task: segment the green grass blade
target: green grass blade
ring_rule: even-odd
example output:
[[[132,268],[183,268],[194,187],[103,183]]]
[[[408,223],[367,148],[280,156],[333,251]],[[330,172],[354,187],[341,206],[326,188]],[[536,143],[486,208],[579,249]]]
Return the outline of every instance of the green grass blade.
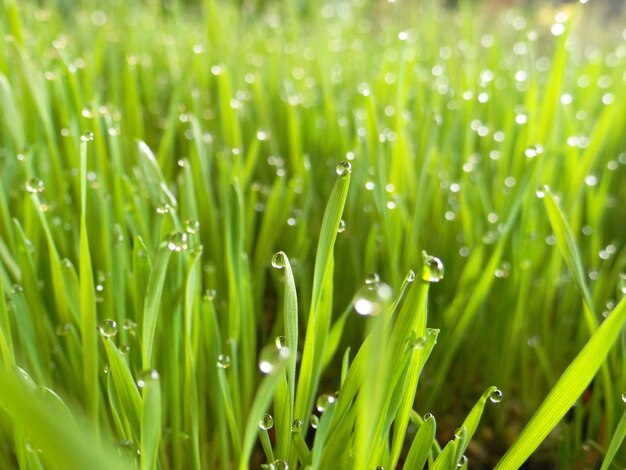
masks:
[[[529,422],[522,431],[513,445],[505,454],[495,469],[504,469],[518,468],[522,465],[573,405],[583,392],[604,362],[611,348],[618,338],[626,318],[626,298],[623,298],[603,323],[599,327],[576,357],[566,369]]]
[[[151,470],[157,468],[159,446],[161,438],[162,416],[162,405],[160,379],[156,371],[150,370],[142,371],[142,375],[138,380],[143,389],[141,412],[141,470]]]
[[[429,419],[424,420],[413,440],[406,459],[403,466],[408,469],[423,469],[427,460],[433,442],[435,438],[436,428],[436,422],[433,416]]]
[[[349,168],[344,171],[339,167],[342,173],[335,183],[328,201],[321,228],[315,262],[311,307],[308,319],[307,329],[297,390],[295,410],[295,417],[301,419],[309,415],[321,372],[321,368],[330,321],[329,300],[323,306],[324,301],[323,296],[328,295],[332,281],[333,250],[347,195],[350,182]]]
[[[159,249],[157,253],[153,268],[150,274],[148,281],[143,312],[142,329],[142,368],[147,369],[151,368],[154,343],[158,318],[161,305],[161,301],[168,264],[172,253],[166,245],[162,245]]]
[[[605,456],[601,466],[600,470],[609,470],[614,459],[617,454],[622,447],[622,443],[626,437],[626,412],[624,412],[615,430],[612,438],[608,448],[607,448]]]

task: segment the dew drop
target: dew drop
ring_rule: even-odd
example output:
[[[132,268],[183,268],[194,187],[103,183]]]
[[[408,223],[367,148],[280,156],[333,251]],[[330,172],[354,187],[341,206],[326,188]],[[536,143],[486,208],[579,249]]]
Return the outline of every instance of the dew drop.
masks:
[[[285,346],[285,337],[281,335],[282,336],[277,336],[275,339],[275,346],[277,350],[283,349]]]
[[[149,384],[155,382],[159,379],[159,372],[154,369],[146,369],[142,371],[137,375],[136,383],[139,388],[144,388]]]
[[[461,427],[462,428],[457,428],[454,433],[455,438],[457,439],[461,439],[466,431],[465,428]]]
[[[466,464],[467,466],[468,460],[467,456],[463,455],[461,458],[461,459],[457,465],[458,468],[463,468]]]
[[[200,225],[199,221],[189,219],[184,221],[184,229],[186,233],[190,234],[194,234],[198,233],[200,226]]]
[[[351,166],[350,162],[346,161],[343,161],[338,163],[336,167],[336,171],[337,175],[341,176],[345,176],[351,173],[352,166]]]
[[[25,183],[25,187],[26,191],[32,194],[36,194],[41,193],[45,190],[45,186],[44,182],[40,179],[36,178],[32,178]]]
[[[84,142],[90,142],[94,140],[94,133],[91,131],[85,131],[81,136],[81,141]]]
[[[303,423],[302,420],[298,419],[294,419],[292,422],[291,428],[291,432],[300,432],[302,428]]]
[[[284,252],[280,251],[273,255],[271,262],[272,266],[276,269],[283,269],[286,265],[286,256]]]
[[[543,185],[539,187],[536,192],[536,196],[541,199],[545,197],[550,191],[550,187],[547,185]]]
[[[118,330],[118,326],[116,321],[109,319],[107,319],[100,322],[98,327],[100,335],[105,338],[109,338],[113,337],[117,334]]]
[[[414,282],[416,275],[414,271],[410,269],[405,278],[405,282],[410,283]]]
[[[316,408],[319,412],[323,412],[336,401],[336,399],[334,395],[328,394],[321,394],[316,401]]]
[[[319,424],[319,418],[317,415],[313,414],[310,417],[310,424],[313,429],[317,429],[317,428]]]
[[[70,331],[72,327],[72,323],[63,323],[56,326],[55,332],[57,336],[66,336]]]
[[[491,402],[496,403],[497,403],[501,402],[503,398],[503,394],[500,390],[496,388],[491,394],[489,398]]]
[[[231,357],[225,354],[220,354],[217,359],[217,366],[220,368],[225,369],[229,368],[231,363]]]
[[[434,420],[434,415],[430,413],[426,413],[423,418],[424,421]]]
[[[288,464],[285,460],[279,459],[273,461],[270,465],[270,470],[288,470],[289,468]]]
[[[622,393],[621,397],[622,401],[626,404],[626,392]]]
[[[429,255],[425,252],[422,252],[423,265],[422,272],[422,280],[429,282],[439,282],[444,276],[444,266],[442,262],[439,258]]]
[[[263,430],[268,430],[272,428],[274,424],[274,419],[271,414],[264,414],[264,416],[260,419],[259,424],[259,428]]]
[[[167,247],[170,251],[177,252],[181,252],[187,250],[189,246],[188,243],[188,237],[187,233],[179,231],[175,231],[170,234],[167,239]]]
[[[345,232],[346,228],[346,222],[342,219],[341,219],[338,226],[337,233],[341,233]]]
[[[366,285],[360,289],[354,299],[353,304],[355,310],[359,315],[368,316],[376,316],[382,313],[392,297],[392,290],[390,286],[384,283],[380,283],[376,284]]]
[[[275,374],[279,370],[281,366],[291,355],[291,351],[285,347],[278,349],[275,344],[270,344],[262,349],[259,354],[259,360],[258,364],[260,371],[266,374]]]
[[[127,331],[132,335],[134,335],[137,324],[133,321],[129,319],[125,319],[122,325],[122,328],[126,331]]]
[[[365,279],[365,285],[369,288],[374,289],[379,285],[380,281],[380,276],[376,273],[370,273]]]

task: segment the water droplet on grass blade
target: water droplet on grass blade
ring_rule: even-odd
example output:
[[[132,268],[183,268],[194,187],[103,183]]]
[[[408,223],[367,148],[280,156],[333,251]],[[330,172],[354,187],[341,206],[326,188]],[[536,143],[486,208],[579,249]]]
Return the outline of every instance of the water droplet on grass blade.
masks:
[[[41,193],[45,190],[45,186],[44,182],[40,179],[36,178],[32,178],[25,183],[25,187],[26,191],[32,194],[36,194]]]
[[[279,350],[284,348],[285,346],[285,337],[283,336],[277,336],[275,339],[275,348]]]
[[[353,304],[354,308],[359,315],[368,316],[376,316],[382,313],[392,297],[392,290],[390,286],[384,283],[372,284],[368,285],[367,282],[364,287],[360,289],[355,297]]]
[[[229,367],[230,367],[231,361],[230,356],[229,356],[225,354],[219,354],[217,360],[217,366],[220,368],[225,369]]]
[[[272,266],[276,269],[283,269],[286,265],[286,256],[284,252],[280,251],[273,255],[271,262]]]
[[[621,396],[622,401],[626,404],[626,392],[624,392]]]
[[[424,421],[434,420],[434,415],[430,413],[426,413],[423,418]]]
[[[179,231],[175,231],[170,234],[167,239],[167,247],[170,251],[177,252],[181,252],[186,250],[189,248],[188,241],[188,237],[187,233]]]
[[[424,251],[422,254],[423,263],[422,272],[422,280],[429,282],[439,282],[444,276],[444,267],[443,263],[439,258],[429,255]]]
[[[345,232],[346,228],[346,222],[342,219],[341,219],[338,226],[337,233],[341,233]]]
[[[84,142],[90,142],[94,140],[94,133],[91,131],[85,131],[81,136],[81,141]]]
[[[303,423],[302,420],[298,419],[294,419],[291,426],[291,432],[300,432],[302,428]]]
[[[334,395],[328,394],[323,394],[318,397],[318,398],[316,402],[316,408],[319,412],[323,412],[336,401],[336,399]]]
[[[491,394],[489,398],[491,402],[496,403],[497,403],[501,402],[503,398],[503,392],[496,388]]]
[[[118,326],[116,321],[109,319],[107,319],[100,322],[98,327],[100,335],[103,337],[108,338],[114,337],[118,331]]]
[[[274,420],[271,414],[266,414],[260,419],[259,424],[259,428],[263,430],[268,430],[272,428],[274,424]]]
[[[319,424],[319,419],[317,415],[313,414],[310,417],[310,425],[313,429],[317,429],[317,428]]]
[[[270,465],[270,469],[273,470],[288,470],[289,468],[288,464],[285,460],[279,459],[273,461]]]
[[[147,385],[156,381],[159,380],[159,372],[154,369],[147,369],[140,372],[137,376],[136,382],[138,387],[143,389]]]
[[[351,168],[352,168],[350,163],[346,161],[341,161],[343,162],[339,162],[336,166],[336,171],[337,175],[341,176],[345,176],[351,173]]]
[[[380,283],[380,278],[378,274],[376,273],[370,273],[365,279],[365,285],[370,288],[373,289]]]
[[[285,347],[278,349],[275,344],[271,344],[262,349],[259,354],[259,369],[265,374],[274,374],[279,370],[281,365],[290,357],[291,351]]]

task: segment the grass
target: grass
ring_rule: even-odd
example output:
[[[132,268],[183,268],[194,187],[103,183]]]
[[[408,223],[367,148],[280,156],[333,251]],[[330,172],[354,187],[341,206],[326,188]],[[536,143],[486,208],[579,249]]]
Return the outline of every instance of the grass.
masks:
[[[463,3],[456,10],[381,2],[298,3],[252,2],[107,2],[106,7],[87,1],[4,2],[0,3],[0,422],[0,468],[308,468],[520,468],[622,468],[626,463],[626,329],[625,177],[626,35],[616,24],[600,23],[593,5],[495,13]]]

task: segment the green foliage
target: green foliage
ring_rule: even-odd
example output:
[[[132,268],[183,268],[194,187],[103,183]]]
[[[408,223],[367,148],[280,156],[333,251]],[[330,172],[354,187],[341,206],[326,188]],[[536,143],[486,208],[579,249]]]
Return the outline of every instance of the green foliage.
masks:
[[[625,292],[626,114],[626,46],[623,32],[606,26],[604,35],[584,36],[595,20],[588,5],[558,11],[486,12],[464,3],[452,12],[433,2],[220,2],[95,2],[90,1],[0,2],[0,337],[0,468],[217,468],[424,468],[518,468],[529,458],[551,467],[573,468],[585,464],[606,469],[624,465],[626,375]]]

